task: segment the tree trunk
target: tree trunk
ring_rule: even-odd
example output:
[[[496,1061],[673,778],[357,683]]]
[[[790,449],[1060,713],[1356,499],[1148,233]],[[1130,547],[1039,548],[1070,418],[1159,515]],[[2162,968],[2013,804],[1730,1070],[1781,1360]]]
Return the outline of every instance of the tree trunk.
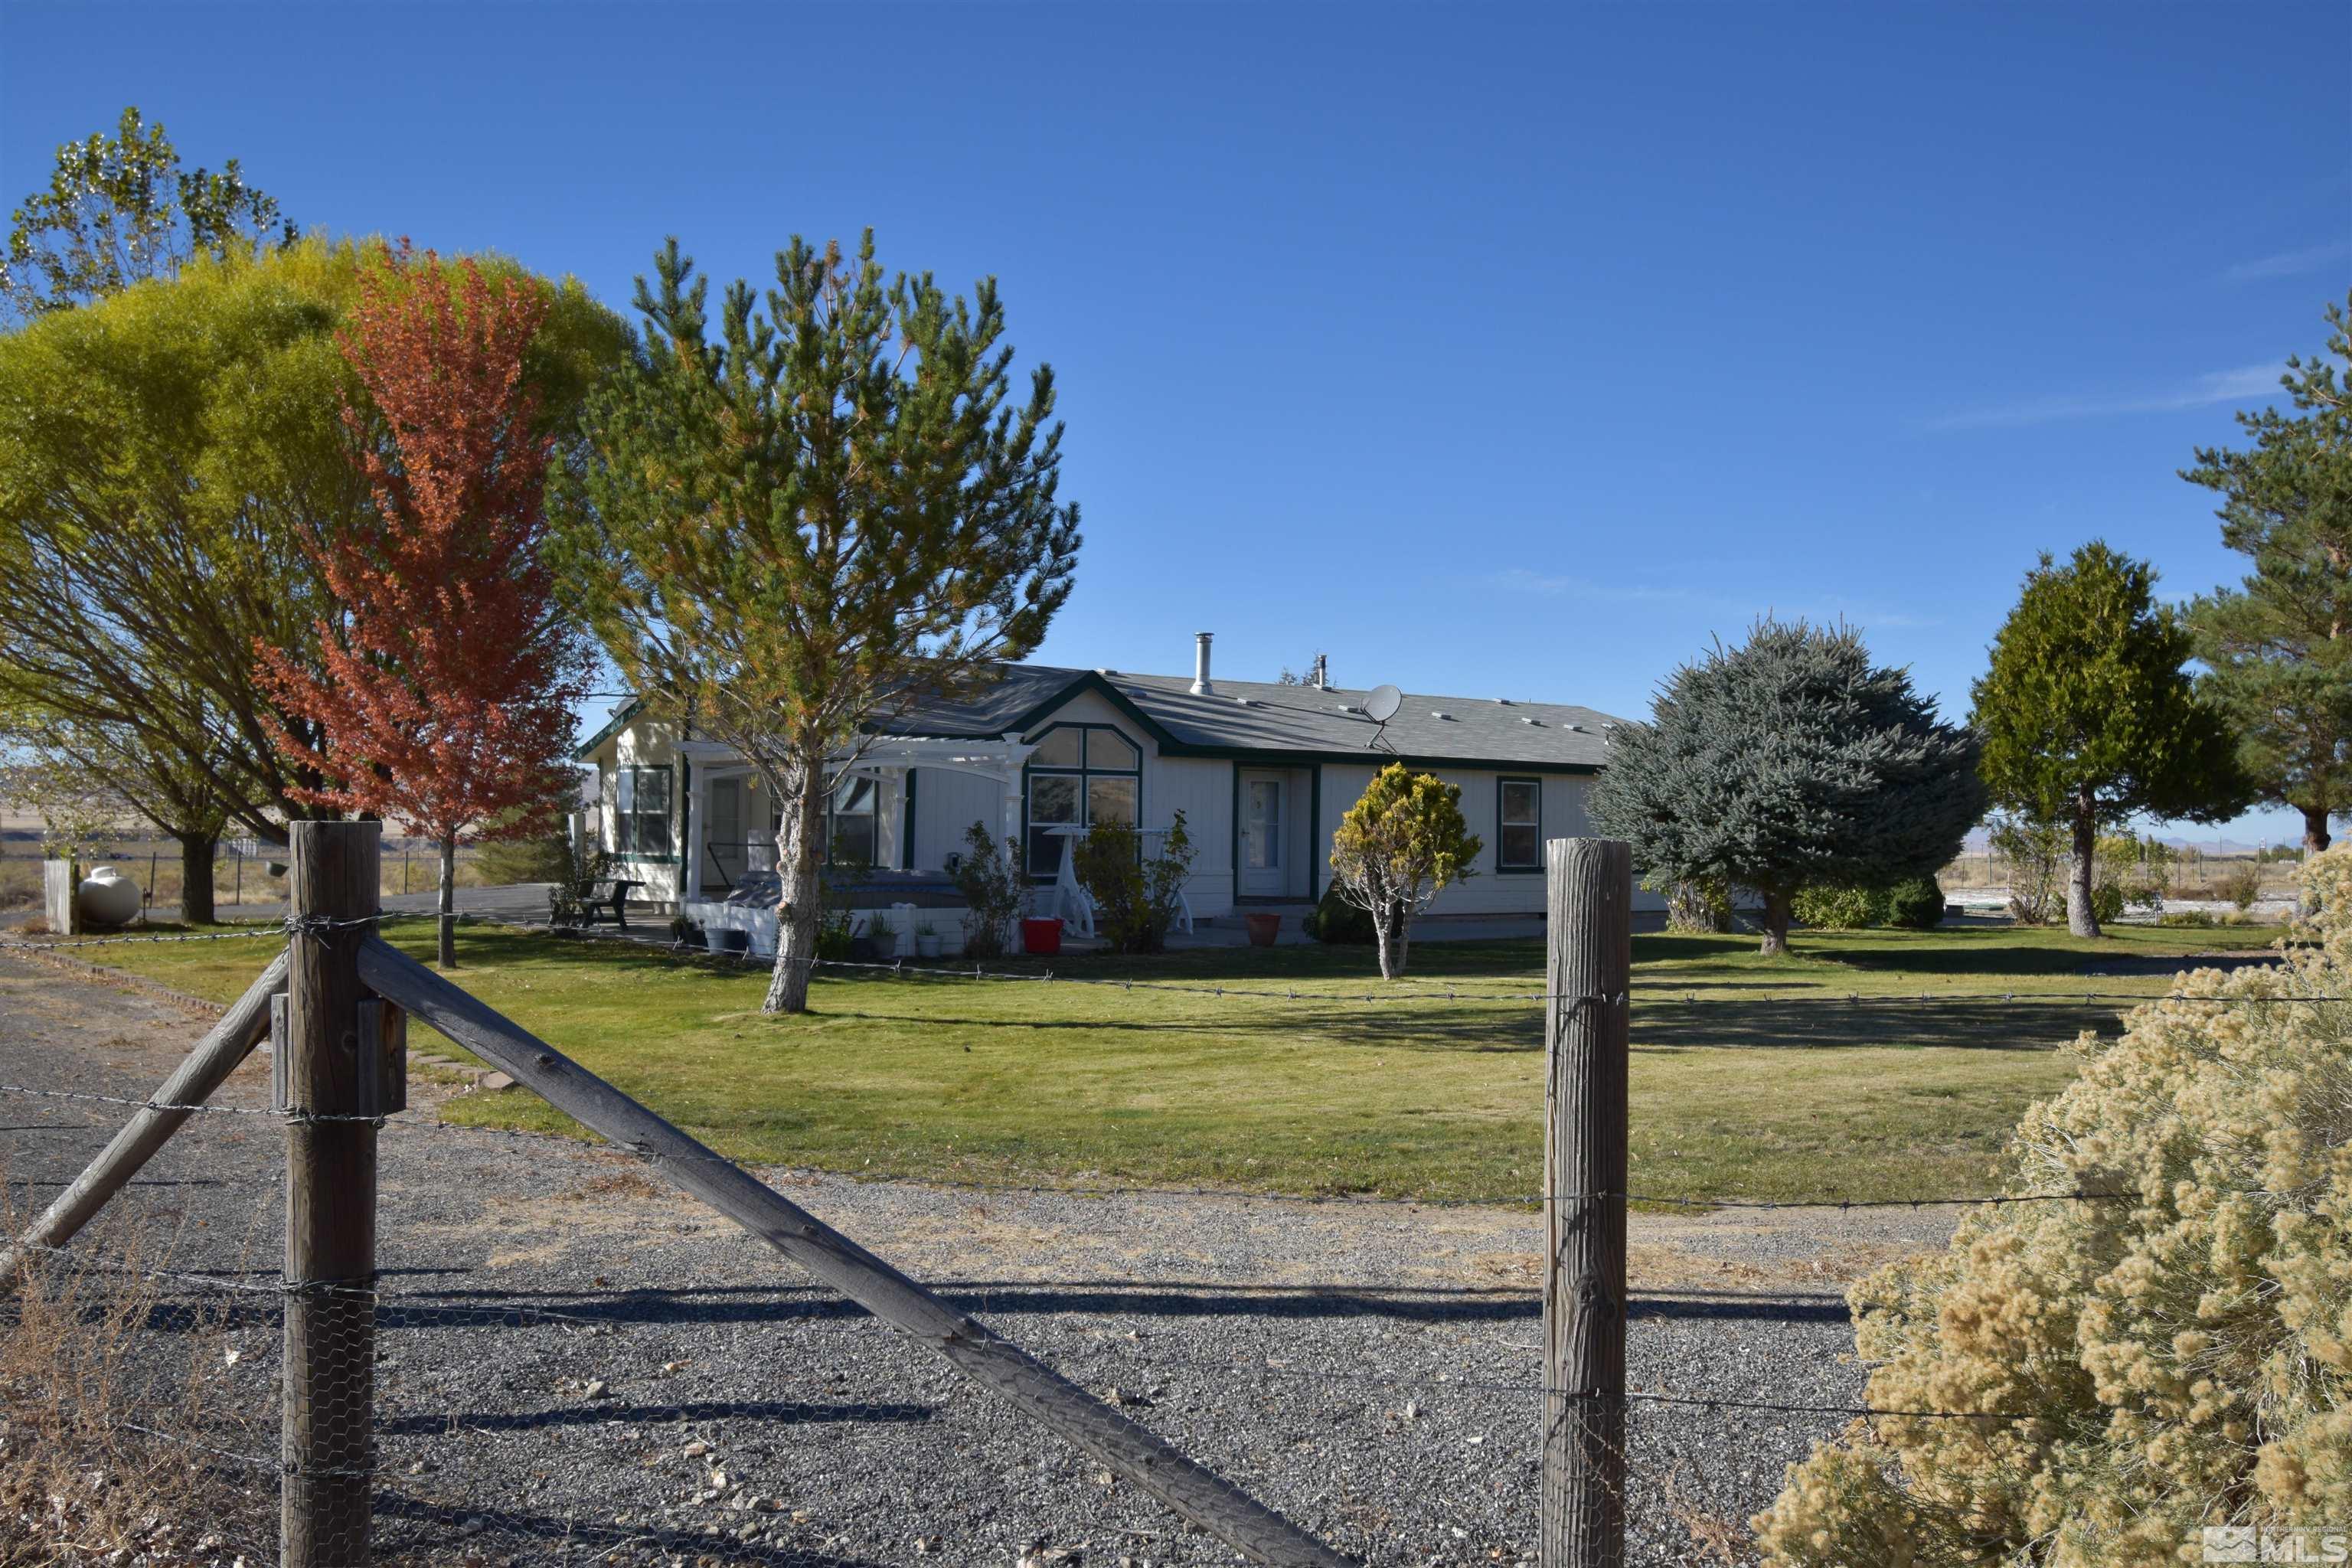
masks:
[[[764,1013],[801,1014],[805,1011],[822,913],[821,853],[825,818],[824,773],[822,759],[800,764],[789,778],[794,795],[777,833],[777,860],[780,886],[776,960],[762,1009]]]
[[[439,966],[445,970],[456,967],[454,902],[455,882],[456,840],[454,836],[445,836],[439,842],[439,868],[437,913],[437,953]]]
[[[1407,967],[1411,910],[1401,903],[1386,903],[1375,911],[1375,924],[1381,972],[1383,979],[1393,980],[1402,976]]]
[[[1793,894],[1784,890],[1761,890],[1763,899],[1762,932],[1759,952],[1768,957],[1785,956],[1789,952],[1789,934],[1792,913]]]
[[[2324,809],[2315,810],[2306,807],[2304,811],[2305,829],[2302,844],[2304,864],[2307,865],[2313,858],[2326,851],[2332,844],[2328,813]],[[2301,913],[2307,918],[2318,912],[2318,901],[2315,893],[2306,889],[2297,900]]]
[[[2092,904],[2095,883],[2096,816],[2087,796],[2078,797],[2073,823],[2073,861],[2070,868],[2067,898],[2069,932],[2078,937],[2097,938],[2103,934]]]
[[[176,836],[181,847],[183,887],[181,904],[184,922],[191,924],[211,924],[216,920],[215,861],[219,837],[215,834]]]

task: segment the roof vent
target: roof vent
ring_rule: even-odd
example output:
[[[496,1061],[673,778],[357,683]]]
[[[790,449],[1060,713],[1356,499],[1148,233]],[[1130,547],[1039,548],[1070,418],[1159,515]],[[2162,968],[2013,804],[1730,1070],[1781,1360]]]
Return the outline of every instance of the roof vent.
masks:
[[[1256,705],[1247,697],[1237,696],[1234,700],[1238,705],[1246,708]]]
[[[1338,710],[1344,713],[1360,714],[1362,710],[1359,705],[1342,703],[1338,706]]]
[[[1525,725],[1538,727],[1541,727],[1541,722],[1538,719],[1532,716],[1522,716],[1520,721]]]
[[[1196,633],[1196,671],[1189,689],[1192,695],[1213,695],[1214,689],[1211,676],[1211,650],[1213,634],[1207,632]]]
[[[1584,727],[1579,723],[1571,722],[1564,726],[1568,731],[1578,732],[1582,732]]]
[[[1453,717],[1450,713],[1439,710],[1433,710],[1431,714],[1432,719],[1445,721],[1451,721]]]
[[[1512,700],[1502,697],[1498,697],[1495,700],[1498,705],[1508,706],[1513,705]]]

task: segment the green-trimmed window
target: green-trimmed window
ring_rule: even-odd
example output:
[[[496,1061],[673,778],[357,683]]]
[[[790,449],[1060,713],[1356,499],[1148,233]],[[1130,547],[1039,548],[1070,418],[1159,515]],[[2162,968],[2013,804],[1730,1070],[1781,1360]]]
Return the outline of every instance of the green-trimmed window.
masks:
[[[1053,727],[1039,737],[1026,770],[1026,864],[1031,877],[1046,880],[1058,875],[1071,836],[1051,830],[1116,821],[1133,826],[1139,822],[1140,750],[1117,728],[1100,725],[1065,724]]]
[[[1542,785],[1540,778],[1504,778],[1498,779],[1496,854],[1497,871],[1542,871]]]
[[[615,853],[651,856],[667,855],[674,851],[671,817],[673,773],[667,767],[625,766],[616,769],[614,826]]]

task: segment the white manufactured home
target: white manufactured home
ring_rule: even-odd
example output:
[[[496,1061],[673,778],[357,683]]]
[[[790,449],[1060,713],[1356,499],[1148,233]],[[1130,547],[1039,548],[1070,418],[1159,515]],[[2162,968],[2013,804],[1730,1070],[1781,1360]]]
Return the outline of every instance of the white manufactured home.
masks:
[[[1069,890],[1064,864],[1072,838],[1094,824],[1118,819],[1152,836],[1181,814],[1197,854],[1185,898],[1196,921],[1264,909],[1304,910],[1325,889],[1331,832],[1381,766],[1397,760],[1461,786],[1464,815],[1485,845],[1473,879],[1443,892],[1434,915],[1527,915],[1544,910],[1543,841],[1588,832],[1585,795],[1605,763],[1613,718],[1587,708],[1501,697],[1408,697],[1384,724],[1366,711],[1366,692],[1334,687],[1213,679],[1208,634],[1201,635],[1192,678],[1016,664],[976,699],[919,706],[874,734],[833,792],[830,843],[874,870],[871,903],[955,904],[950,876],[975,821],[1020,846],[1044,915]],[[621,874],[642,883],[636,896],[696,914],[772,869],[777,811],[753,770],[727,745],[677,731],[630,702],[578,751],[597,771],[595,821]]]

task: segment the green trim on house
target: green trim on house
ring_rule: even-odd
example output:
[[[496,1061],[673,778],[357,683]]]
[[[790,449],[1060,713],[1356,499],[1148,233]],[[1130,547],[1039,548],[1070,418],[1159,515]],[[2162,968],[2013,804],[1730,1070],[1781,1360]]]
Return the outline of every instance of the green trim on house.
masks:
[[[688,884],[688,877],[691,820],[691,759],[681,753],[678,757],[678,781],[676,815],[673,829],[675,836],[677,888],[681,898]]]
[[[1328,846],[1322,834],[1320,816],[1321,801],[1321,763],[1310,765],[1309,805],[1309,857],[1307,868],[1308,885],[1307,897],[1310,903],[1319,904],[1321,894],[1320,883],[1323,867],[1328,862]]]
[[[574,761],[593,761],[593,753],[605,742],[625,729],[645,711],[645,704],[642,699],[633,697],[622,707],[614,711],[608,721],[590,738],[576,748],[573,753]]]
[[[903,815],[900,856],[900,869],[918,868],[914,856],[918,781],[920,770],[919,765],[907,767],[903,776],[902,802]]]

